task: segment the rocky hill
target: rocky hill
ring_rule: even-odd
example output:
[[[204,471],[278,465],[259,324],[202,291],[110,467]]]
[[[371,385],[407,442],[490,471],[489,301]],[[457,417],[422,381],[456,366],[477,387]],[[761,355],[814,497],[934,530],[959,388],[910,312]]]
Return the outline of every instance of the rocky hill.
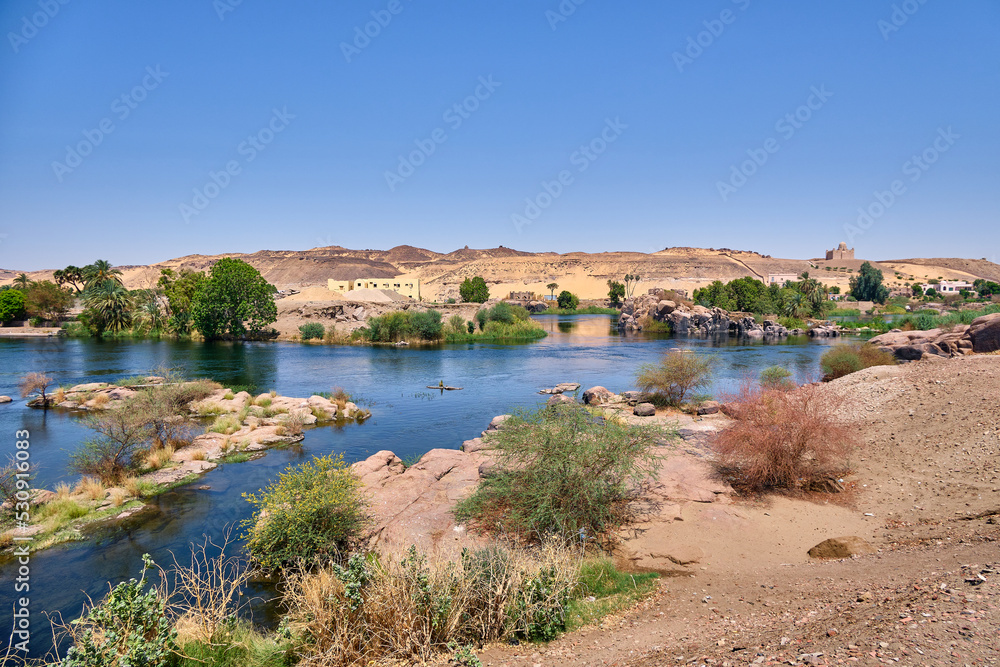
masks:
[[[259,251],[251,254],[189,255],[149,265],[121,266],[126,286],[133,288],[153,287],[162,268],[205,270],[221,257],[238,257],[250,263],[280,289],[304,290],[313,287],[325,287],[328,279],[344,280],[359,277],[387,278],[402,274],[421,279],[424,298],[441,300],[458,296],[458,287],[466,277],[480,275],[486,280],[495,296],[514,290],[548,294],[548,284],[553,282],[587,300],[606,297],[608,279],[621,280],[626,273],[641,275],[640,293],[654,287],[692,291],[715,280],[727,281],[746,276],[766,280],[769,274],[799,274],[805,270],[818,274],[825,284],[845,287],[863,260],[839,261],[784,259],[749,251],[679,247],[648,253],[621,251],[598,253],[531,253],[508,248],[474,249],[465,247],[446,254],[406,245],[385,250],[372,249],[354,250],[334,245],[299,251]],[[1000,265],[984,260],[948,259],[895,260],[877,263],[892,286],[933,277],[1000,280]],[[0,284],[11,282],[20,271],[0,269]],[[52,270],[28,272],[33,280],[51,279]],[[87,264],[86,257],[77,264]]]

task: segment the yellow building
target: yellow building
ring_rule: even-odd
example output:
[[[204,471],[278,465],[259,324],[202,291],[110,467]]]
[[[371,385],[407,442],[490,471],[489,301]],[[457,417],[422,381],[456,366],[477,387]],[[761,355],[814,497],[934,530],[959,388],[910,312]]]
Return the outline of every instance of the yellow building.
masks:
[[[359,278],[349,281],[328,280],[328,289],[346,294],[351,291],[361,289],[368,289],[389,290],[416,300],[420,301],[420,286],[419,279],[399,276],[393,278]]]

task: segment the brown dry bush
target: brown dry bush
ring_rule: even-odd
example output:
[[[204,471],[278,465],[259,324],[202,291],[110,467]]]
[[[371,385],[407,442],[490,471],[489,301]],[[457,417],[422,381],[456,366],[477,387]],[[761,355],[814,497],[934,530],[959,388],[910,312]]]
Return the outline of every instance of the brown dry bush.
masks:
[[[427,560],[412,547],[404,558],[354,556],[345,567],[332,564],[290,576],[284,600],[289,609],[286,625],[299,640],[297,650],[302,667],[360,665],[388,659],[423,662],[452,642],[462,644],[495,641],[514,636],[531,639],[552,639],[564,626],[564,610],[577,581],[579,555],[554,544],[534,552],[495,546],[463,554],[462,562]]]
[[[738,395],[727,401],[726,412],[736,420],[735,424],[715,435],[712,442],[716,466],[721,475],[736,489],[751,492],[779,489],[790,490],[808,488],[811,484],[844,475],[849,469],[849,457],[856,445],[856,436],[851,429],[836,418],[834,404],[814,387],[806,387],[794,392],[762,389],[744,382]]]

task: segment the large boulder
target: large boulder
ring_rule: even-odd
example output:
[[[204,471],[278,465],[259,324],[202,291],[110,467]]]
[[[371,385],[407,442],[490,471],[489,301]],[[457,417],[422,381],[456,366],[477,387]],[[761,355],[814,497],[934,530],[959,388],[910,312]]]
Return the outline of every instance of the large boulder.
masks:
[[[824,559],[834,559],[847,558],[857,555],[872,553],[876,551],[873,547],[862,538],[855,536],[846,536],[827,539],[808,550],[808,555],[813,558]]]
[[[552,407],[565,404],[572,405],[576,403],[574,399],[568,396],[561,394],[554,394],[546,402],[546,407]]]
[[[12,399],[10,396],[2,395],[4,396],[0,396],[0,404],[8,403],[12,403]]]
[[[638,403],[633,410],[634,415],[642,417],[650,417],[655,416],[656,410],[655,406],[650,403]]]
[[[977,353],[985,353],[1000,350],[1000,313],[995,313],[976,318],[972,323],[968,331],[968,336],[972,343],[972,350]]]
[[[590,405],[608,402],[612,398],[614,394],[603,386],[596,386],[586,390],[583,394],[583,399],[584,403]]]
[[[717,414],[720,410],[721,407],[719,402],[711,400],[701,403],[697,409],[697,415],[704,415]]]

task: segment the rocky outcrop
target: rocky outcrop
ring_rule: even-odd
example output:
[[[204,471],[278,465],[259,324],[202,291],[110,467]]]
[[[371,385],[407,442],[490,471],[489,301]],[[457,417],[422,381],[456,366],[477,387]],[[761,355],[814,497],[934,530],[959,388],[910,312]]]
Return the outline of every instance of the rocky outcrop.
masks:
[[[660,299],[660,294],[647,294],[629,299],[624,303],[619,318],[618,327],[620,331],[642,331],[644,321],[649,320],[666,324],[675,335],[727,335],[743,337],[780,337],[789,335],[788,329],[769,319],[759,323],[751,316],[733,316],[728,312],[720,308],[707,308],[697,305],[689,307],[670,300]]]
[[[817,326],[808,330],[807,334],[810,337],[838,337],[841,335],[839,327],[833,326]]]
[[[10,396],[2,395],[4,396],[0,396],[0,404],[10,403],[12,402],[12,398]]]
[[[588,405],[606,403],[615,395],[611,391],[602,386],[596,386],[586,390],[583,394],[583,402]]]
[[[934,329],[923,331],[902,331],[897,329],[870,339],[869,343],[896,356],[900,361],[916,361],[928,356],[947,358],[968,354],[974,351],[974,345],[970,336],[970,327],[966,325],[958,325],[950,330]],[[974,323],[984,319],[979,317]]]
[[[554,387],[540,390],[539,393],[544,394],[561,394],[568,391],[576,391],[582,386],[578,383],[560,383]]]
[[[968,338],[972,345],[973,352],[980,353],[986,353],[1000,350],[1000,313],[995,313],[975,319],[968,330]]]

